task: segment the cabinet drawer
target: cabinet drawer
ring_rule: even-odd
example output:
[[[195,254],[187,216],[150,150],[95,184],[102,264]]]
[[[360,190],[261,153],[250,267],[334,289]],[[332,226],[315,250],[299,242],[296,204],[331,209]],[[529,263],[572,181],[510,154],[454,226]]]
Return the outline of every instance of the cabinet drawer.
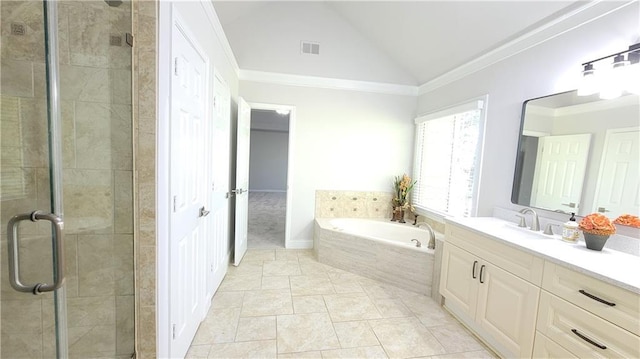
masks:
[[[547,261],[545,261],[542,288],[578,306],[635,334],[640,336],[640,296],[634,293],[594,278]]]
[[[537,330],[580,358],[640,358],[640,337],[639,337],[568,302],[545,291],[542,291],[538,313]]]
[[[533,352],[533,358],[542,359],[549,359],[562,358],[573,359],[577,357],[552,340],[548,338],[539,332],[536,332],[535,337],[535,342]]]
[[[500,241],[454,225],[447,224],[445,231],[446,241],[455,244],[464,249],[511,273],[536,285],[540,286],[542,279],[544,260],[536,256],[501,243]]]

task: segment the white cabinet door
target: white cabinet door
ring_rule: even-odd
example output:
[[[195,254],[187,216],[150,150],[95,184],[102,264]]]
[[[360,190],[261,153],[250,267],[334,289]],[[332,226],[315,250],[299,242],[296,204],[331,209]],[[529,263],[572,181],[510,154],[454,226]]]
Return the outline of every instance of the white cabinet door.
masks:
[[[567,350],[561,346],[540,333],[538,331],[535,336],[535,340],[533,352],[533,357],[539,359],[549,359],[560,358],[573,359],[577,357]]]
[[[510,352],[508,356],[523,357],[530,357],[532,353],[535,331],[537,309],[540,289],[534,285],[484,261],[480,267],[478,301],[475,317],[480,327],[496,339]]]
[[[468,252],[450,244],[445,244],[443,251],[440,294],[446,298],[447,304],[451,303],[465,312],[471,317],[475,316],[478,288],[478,282],[477,278],[480,266],[479,259]]]

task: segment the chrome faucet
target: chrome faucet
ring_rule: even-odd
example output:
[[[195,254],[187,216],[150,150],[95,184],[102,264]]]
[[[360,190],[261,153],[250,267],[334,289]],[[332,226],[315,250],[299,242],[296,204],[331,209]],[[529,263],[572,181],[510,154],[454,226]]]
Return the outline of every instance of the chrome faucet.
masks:
[[[524,214],[528,213],[529,211],[532,215],[532,221],[530,229],[534,231],[539,231],[540,229],[539,221],[537,213],[532,209],[528,207],[526,207],[519,211],[519,213]]]
[[[421,242],[417,239],[411,239],[411,241],[415,241],[416,243],[416,247],[421,247]]]
[[[435,249],[435,233],[433,229],[430,225],[425,222],[420,222],[416,224],[419,229],[423,226],[425,226],[427,231],[429,232],[429,242],[427,248],[430,249]]]

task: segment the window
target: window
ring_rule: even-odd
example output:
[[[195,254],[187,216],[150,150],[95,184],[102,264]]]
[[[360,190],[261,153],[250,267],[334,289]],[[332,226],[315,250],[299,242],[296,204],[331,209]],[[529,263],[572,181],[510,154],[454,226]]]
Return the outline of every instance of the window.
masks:
[[[464,216],[474,215],[476,211],[477,193],[482,146],[484,109],[486,102],[486,97],[481,100],[477,100],[435,113],[420,117],[416,119],[416,132],[414,158],[414,178],[417,182],[414,188],[412,201],[414,206],[419,210],[429,211],[439,215]]]

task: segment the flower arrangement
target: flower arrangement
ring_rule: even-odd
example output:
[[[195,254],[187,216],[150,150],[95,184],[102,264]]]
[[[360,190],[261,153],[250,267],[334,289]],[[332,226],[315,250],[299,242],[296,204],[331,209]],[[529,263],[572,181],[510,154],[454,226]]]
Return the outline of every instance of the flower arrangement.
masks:
[[[583,232],[592,234],[608,236],[616,232],[616,228],[609,218],[599,213],[592,213],[583,218],[579,223],[579,227]]]
[[[638,216],[629,214],[623,214],[614,220],[614,223],[617,224],[634,227],[636,228],[640,228],[640,219]]]
[[[413,181],[408,175],[404,174],[401,176],[396,176],[394,182],[394,191],[395,189],[394,197],[392,201],[394,212],[399,211],[403,211],[408,209],[414,211],[413,205],[412,207],[409,200],[409,195],[417,181]]]

